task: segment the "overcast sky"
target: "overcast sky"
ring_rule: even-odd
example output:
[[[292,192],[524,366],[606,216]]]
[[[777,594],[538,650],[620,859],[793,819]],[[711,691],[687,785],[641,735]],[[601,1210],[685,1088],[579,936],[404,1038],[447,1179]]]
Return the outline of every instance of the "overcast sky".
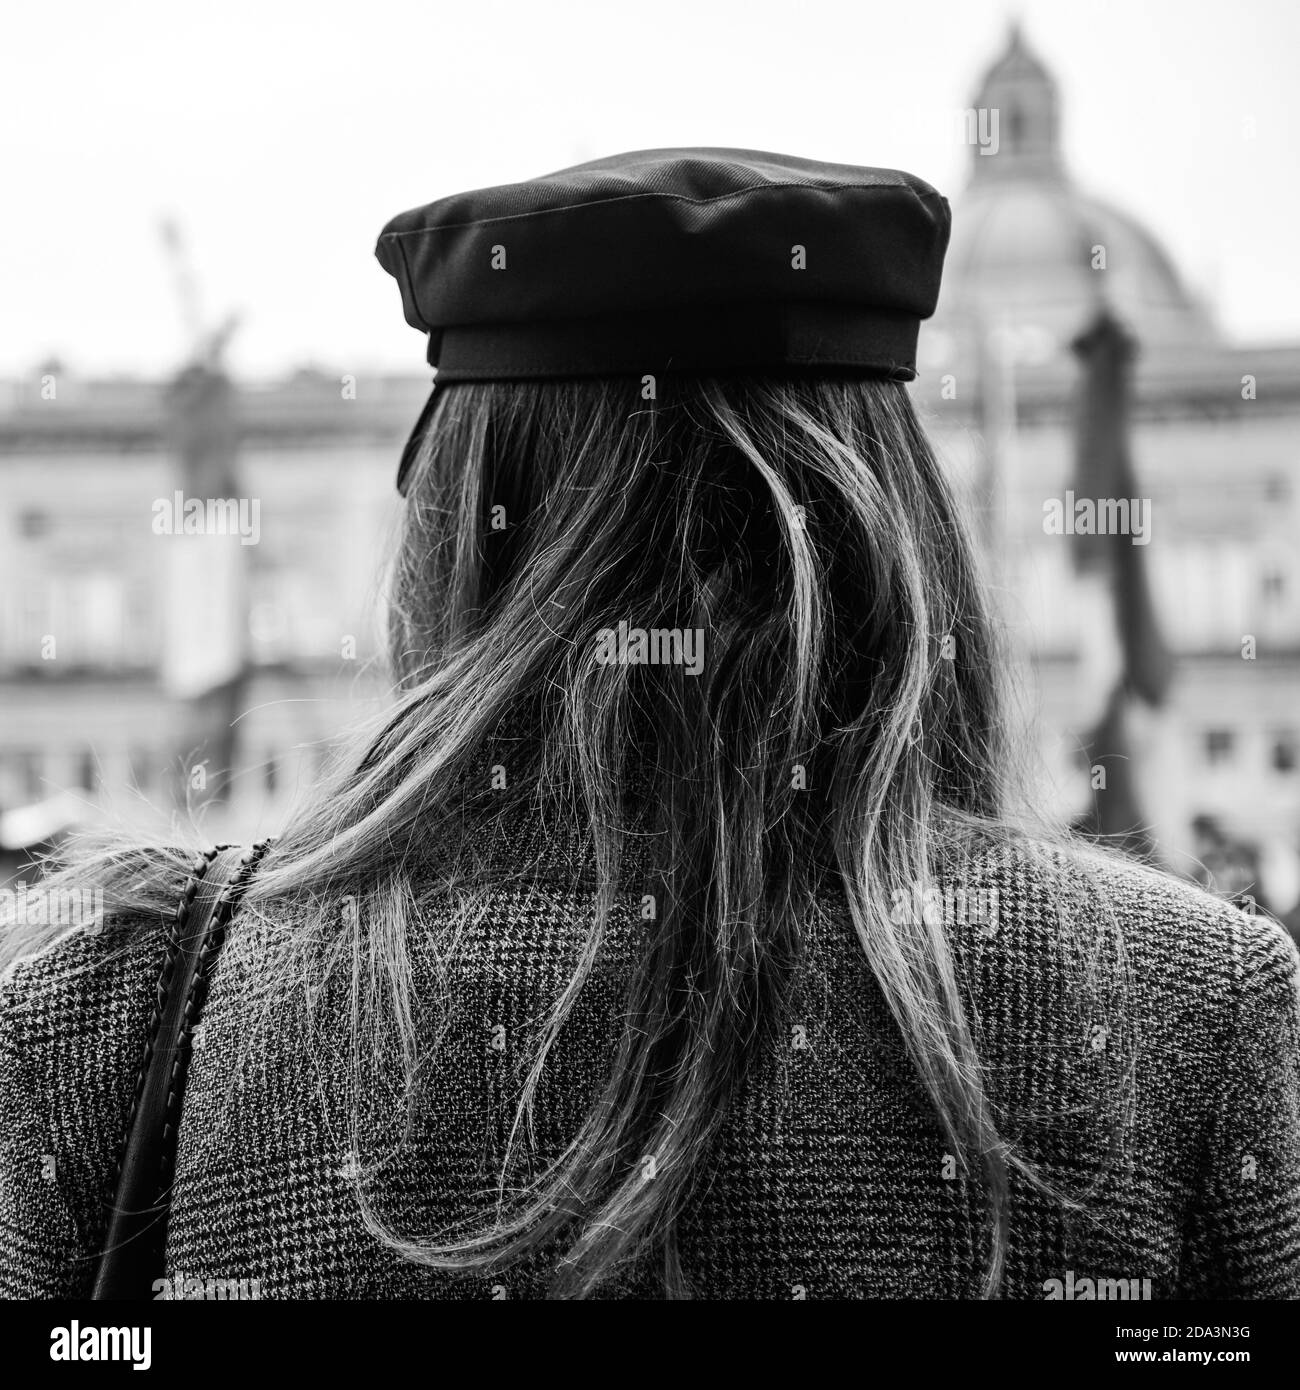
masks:
[[[1135,213],[1163,241],[1192,287],[1206,294],[1234,338],[1300,341],[1300,129],[1294,92],[1300,53],[1300,5],[1291,0],[1002,3],[998,0],[912,0],[887,4],[822,0],[656,0],[655,4],[562,0],[392,0],[183,4],[62,0],[5,6],[0,57],[0,134],[4,188],[0,235],[0,376],[27,371],[51,355],[84,372],[161,372],[174,366],[187,341],[158,222],[172,215],[186,232],[207,316],[243,314],[229,360],[244,375],[270,375],[307,362],[342,371],[423,369],[423,339],[402,320],[397,288],[372,257],[376,235],[392,213],[462,189],[514,181],[621,150],[678,145],[734,146],[909,169],[956,198],[968,163],[943,115],[970,103],[979,74],[1001,48],[1012,15],[1061,82],[1066,158],[1081,185]]]

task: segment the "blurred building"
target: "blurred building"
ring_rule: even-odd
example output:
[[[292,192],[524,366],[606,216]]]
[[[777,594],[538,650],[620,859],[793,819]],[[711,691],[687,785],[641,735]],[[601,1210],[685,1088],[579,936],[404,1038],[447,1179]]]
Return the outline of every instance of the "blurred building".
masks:
[[[1114,672],[1107,616],[1075,572],[1068,546],[1043,530],[1043,504],[1072,487],[1078,365],[1068,346],[1104,301],[1138,339],[1131,450],[1154,523],[1145,553],[1164,637],[1178,657],[1174,689],[1132,747],[1141,799],[1168,863],[1190,874],[1204,860],[1227,889],[1250,889],[1284,913],[1300,898],[1300,432],[1300,348],[1226,343],[1157,240],[1130,216],[1095,199],[1072,181],[1062,153],[1056,81],[1015,30],[975,93],[974,113],[997,113],[997,143],[972,144],[969,182],[958,200],[939,314],[924,333],[916,397],[944,458],[980,516],[990,576],[1021,663],[1024,727],[1041,753],[1047,780],[1036,789],[1064,821],[1086,800],[1088,771],[1076,754]],[[179,590],[168,542],[151,527],[153,505],[173,495],[180,475],[164,386],[136,381],[79,381],[54,365],[0,389],[0,840],[28,842],[101,805],[144,821],[185,795],[187,739],[205,708],[174,674],[178,664],[202,665],[212,619],[192,573]],[[260,538],[240,560],[243,683],[229,795],[206,811],[211,836],[244,839],[274,830],[332,734],[387,690],[378,666],[380,574],[398,502],[392,485],[398,451],[428,389],[425,377],[356,380],[307,371],[285,381],[236,391],[238,491],[261,502]]]
[[[216,569],[189,575],[181,593],[173,558],[183,537],[156,532],[155,510],[181,487],[167,387],[133,380],[80,381],[52,363],[0,395],[0,683],[0,826],[9,847],[43,840],[65,823],[105,807],[134,823],[155,824],[181,803],[207,800],[193,782],[192,732],[204,706],[176,672],[178,653],[197,666],[224,637],[206,603],[221,576]],[[243,553],[239,656],[244,666],[229,794],[203,814],[213,839],[273,831],[333,734],[384,694],[379,623],[384,540],[396,518],[395,459],[427,392],[427,380],[344,379],[305,371],[286,381],[235,392],[238,494],[258,502],[259,536]]]
[[[1191,873],[1190,856],[1221,863],[1220,880],[1256,872],[1269,882],[1269,905],[1286,912],[1300,893],[1300,348],[1227,343],[1160,243],[1130,215],[1092,197],[1071,179],[1061,148],[1062,115],[1054,77],[1016,30],[979,85],[972,104],[989,133],[988,112],[997,111],[997,151],[972,144],[968,185],[955,201],[953,234],[938,315],[923,337],[917,396],[944,455],[984,515],[989,567],[1024,664],[1024,718],[1044,758],[1051,802],[1066,819],[1087,796],[1087,771],[1075,757],[1083,732],[1096,719],[1109,663],[1103,616],[1075,572],[1067,538],[1043,531],[1044,503],[1074,487],[1074,409],[1080,368],[1069,347],[1104,302],[1137,340],[1131,447],[1142,496],[1151,500],[1151,532],[1145,555],[1163,637],[1178,659],[1168,707],[1152,711],[1133,750],[1142,801],[1170,865]]]

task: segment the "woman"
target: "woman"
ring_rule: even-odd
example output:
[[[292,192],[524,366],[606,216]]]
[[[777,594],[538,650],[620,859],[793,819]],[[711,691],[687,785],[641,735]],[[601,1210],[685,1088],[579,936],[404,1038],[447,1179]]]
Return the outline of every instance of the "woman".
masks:
[[[245,1280],[265,1297],[1075,1297],[1268,1296],[1300,1294],[1296,954],[1282,930],[1146,868],[1023,832],[1009,809],[997,656],[966,533],[907,395],[919,320],[933,311],[948,230],[948,204],[911,176],[737,151],[647,151],[433,204],[390,223],[379,248],[440,370],[402,467],[406,503],[392,586],[391,649],[400,698],[257,863],[214,970],[185,1086],[161,1282]],[[107,890],[103,929],[17,942],[0,1003],[0,1103],[5,1111],[0,1284],[12,1295],[85,1291],[107,1230],[104,1198],[151,1030],[158,962],[194,850],[107,844],[63,871]]]

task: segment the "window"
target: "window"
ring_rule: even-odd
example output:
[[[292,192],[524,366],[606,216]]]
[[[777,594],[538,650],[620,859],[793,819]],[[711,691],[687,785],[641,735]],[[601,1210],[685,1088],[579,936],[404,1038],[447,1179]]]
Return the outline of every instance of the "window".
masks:
[[[36,509],[26,509],[19,515],[18,524],[20,534],[26,539],[39,539],[46,535],[50,528],[50,518],[46,512]]]
[[[96,789],[98,782],[98,766],[93,750],[87,749],[80,754],[78,766],[78,785],[87,792],[92,792]]]
[[[1203,739],[1204,759],[1207,764],[1213,766],[1231,762],[1235,744],[1235,737],[1232,730],[1217,728],[1206,730]]]
[[[1271,763],[1275,771],[1284,774],[1290,774],[1296,770],[1297,760],[1297,737],[1291,732],[1280,732],[1273,736],[1270,755]]]
[[[1269,602],[1278,602],[1285,596],[1286,586],[1286,574],[1279,568],[1270,568],[1264,572],[1261,578],[1261,588],[1264,599]]]

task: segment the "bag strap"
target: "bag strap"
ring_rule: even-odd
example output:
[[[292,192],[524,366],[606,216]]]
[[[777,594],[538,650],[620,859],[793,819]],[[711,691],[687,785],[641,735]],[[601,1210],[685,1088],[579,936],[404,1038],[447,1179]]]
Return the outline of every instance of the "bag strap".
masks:
[[[106,1199],[109,1209],[108,1229],[91,1296],[97,1300],[151,1298],[153,1281],[162,1275],[179,1122],[191,1048],[191,1035],[206,996],[211,969],[243,892],[272,841],[268,839],[248,849],[223,844],[203,853],[195,863],[168,931],[167,946],[156,988],[156,1000],[117,1163]]]

